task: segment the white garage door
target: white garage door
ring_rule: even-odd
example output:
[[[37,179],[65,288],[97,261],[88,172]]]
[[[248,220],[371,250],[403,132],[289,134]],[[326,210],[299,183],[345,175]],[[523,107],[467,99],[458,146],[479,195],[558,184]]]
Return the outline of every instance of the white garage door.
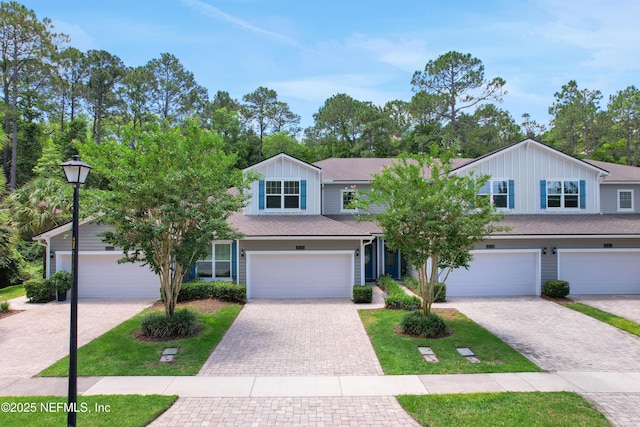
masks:
[[[146,266],[142,268],[140,264],[126,263],[118,264],[117,260],[123,256],[119,253],[104,253],[90,254],[81,252],[79,256],[78,275],[78,298],[151,298],[156,299],[160,298],[159,289],[159,278]],[[71,271],[71,253],[57,253],[57,265],[61,270]]]
[[[599,250],[595,251],[589,250],[567,250],[559,249],[558,254],[558,278],[569,282],[571,294],[640,294],[640,250],[610,249],[605,251]]]
[[[479,250],[472,251],[473,259],[468,270],[463,268],[452,271],[447,280],[447,296],[503,296],[538,295],[540,286],[540,250]]]
[[[253,252],[247,251],[247,292],[248,298],[351,298],[354,279],[354,266],[353,251],[345,251],[327,252],[323,251],[289,252]]]

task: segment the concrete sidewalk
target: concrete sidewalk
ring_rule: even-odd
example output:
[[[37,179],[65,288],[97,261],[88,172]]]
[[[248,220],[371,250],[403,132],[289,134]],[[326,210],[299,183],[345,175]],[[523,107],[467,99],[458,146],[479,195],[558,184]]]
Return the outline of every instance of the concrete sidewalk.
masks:
[[[322,397],[384,396],[462,393],[489,392],[541,392],[570,391],[582,394],[593,393],[640,393],[640,372],[575,372],[568,371],[551,373],[514,373],[435,375],[355,376],[262,377],[258,376],[220,377],[187,376],[123,377],[79,377],[78,382],[79,395],[112,394],[144,394],[177,395],[183,397]],[[36,378],[0,377],[0,396],[67,395],[68,378]]]

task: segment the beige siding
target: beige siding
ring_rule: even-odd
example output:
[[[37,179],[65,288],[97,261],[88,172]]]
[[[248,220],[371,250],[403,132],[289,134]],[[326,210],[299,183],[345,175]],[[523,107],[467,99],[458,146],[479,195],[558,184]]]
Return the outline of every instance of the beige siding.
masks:
[[[306,209],[295,213],[305,215],[317,215],[321,213],[320,198],[320,171],[313,167],[286,157],[278,157],[270,161],[266,161],[262,164],[258,164],[253,170],[261,175],[263,179],[267,180],[272,179],[279,179],[306,180],[307,202]],[[258,181],[254,181],[251,185],[250,190],[252,197],[244,212],[249,215],[268,214],[270,213],[263,210],[259,210],[258,198],[259,192],[259,186]],[[273,214],[279,214],[274,211]],[[285,214],[292,214],[288,212]]]
[[[598,173],[585,164],[576,159],[571,159],[549,150],[541,148],[539,144],[520,144],[477,162],[474,168],[475,174],[486,175],[497,178],[513,179],[515,188],[515,209],[507,210],[507,213],[520,214],[526,214],[550,212],[557,213],[599,213],[599,190]],[[549,209],[543,210],[540,206],[540,181],[551,179],[573,179],[586,181],[586,209],[565,209],[557,210]]]
[[[355,250],[360,248],[361,240],[343,241],[329,241],[321,240],[305,241],[297,240],[275,241],[271,240],[265,241],[258,241],[244,240],[239,242],[239,248],[248,251],[295,251],[297,246],[304,246],[305,250],[312,251],[310,250],[320,251],[324,250],[328,251],[341,250]],[[239,270],[238,279],[238,283],[242,284],[246,284],[246,257],[240,257],[238,265]],[[360,263],[362,258],[362,254],[358,257],[354,257],[354,284],[361,284],[361,268]],[[286,275],[286,272],[281,273]]]

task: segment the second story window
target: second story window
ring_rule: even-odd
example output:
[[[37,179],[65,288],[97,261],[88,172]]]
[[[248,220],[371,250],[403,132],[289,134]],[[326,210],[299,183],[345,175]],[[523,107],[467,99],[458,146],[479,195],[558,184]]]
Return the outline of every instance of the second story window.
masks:
[[[580,191],[579,180],[569,180],[561,181],[551,180],[547,182],[547,208],[579,208],[579,203]]]
[[[300,181],[275,180],[265,181],[265,185],[266,209],[300,209]]]
[[[355,209],[351,206],[351,202],[353,201],[355,194],[355,190],[351,189],[344,189],[342,190],[341,191],[341,210],[342,212],[351,211],[355,211]]]
[[[478,197],[490,197],[493,204],[499,208],[513,208],[511,200],[513,200],[513,184],[510,184],[510,181],[505,179],[491,179],[484,184],[478,193]]]

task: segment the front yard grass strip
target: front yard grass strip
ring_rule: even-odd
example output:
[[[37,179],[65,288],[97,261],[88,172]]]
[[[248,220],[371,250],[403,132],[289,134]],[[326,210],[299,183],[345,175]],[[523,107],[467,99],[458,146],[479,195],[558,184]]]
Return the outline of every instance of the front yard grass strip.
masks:
[[[396,327],[407,311],[381,310],[360,310],[359,313],[384,372],[388,375],[480,373],[521,372],[536,372],[540,370],[537,366],[498,338],[459,312],[434,310],[446,321],[449,328],[453,329],[454,333],[446,338],[434,339],[415,338],[395,332]],[[418,346],[431,347],[440,360],[437,364],[425,362],[418,350]],[[472,364],[457,352],[456,347],[468,347],[474,352],[481,362]]]
[[[95,395],[91,396],[78,396],[77,425],[88,427],[135,427],[146,426],[169,408],[176,400],[178,396],[144,395]],[[29,397],[0,397],[0,403],[9,410],[2,410],[2,427],[46,427],[67,425],[67,414],[66,410],[67,398],[58,396],[31,396]]]
[[[23,285],[13,285],[0,289],[0,301],[7,300],[23,296],[25,295],[25,290]]]
[[[481,427],[511,426],[546,427],[587,427],[610,426],[608,420],[589,403],[576,393],[566,392],[508,392],[501,393],[450,394],[446,395],[410,395],[398,396],[397,399],[403,408],[423,426],[438,427],[458,426]]]
[[[204,327],[196,336],[172,341],[150,342],[137,340],[133,335],[140,325],[140,318],[149,311],[146,310],[109,331],[78,349],[78,376],[183,376],[196,375],[208,357],[231,325],[242,308],[240,304],[229,304],[212,313],[198,313],[199,324]],[[68,376],[68,357],[65,357],[40,373],[40,376]],[[163,349],[176,346],[180,350],[173,363],[158,363]]]
[[[633,321],[596,308],[580,302],[563,302],[562,305],[589,316],[615,327],[640,337],[640,324]]]

